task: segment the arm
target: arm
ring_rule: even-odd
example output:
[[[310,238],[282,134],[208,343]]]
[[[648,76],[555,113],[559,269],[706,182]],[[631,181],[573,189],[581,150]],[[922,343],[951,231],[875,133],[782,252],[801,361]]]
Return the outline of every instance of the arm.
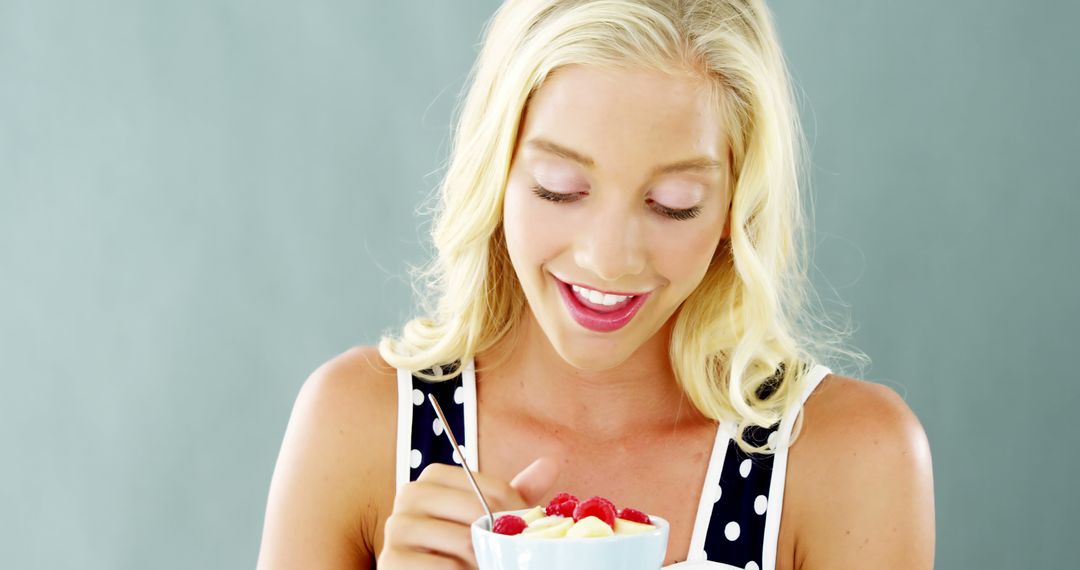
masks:
[[[347,353],[321,366],[305,382],[298,395],[286,431],[271,482],[257,567],[261,570],[292,568],[362,569],[369,570],[375,566],[369,531],[375,518],[371,506],[377,503],[363,483],[377,480],[379,470],[385,467],[377,443],[384,426],[392,425],[394,417],[387,418],[386,391],[355,357]]]
[[[835,390],[814,410],[807,408],[808,451],[819,455],[810,468],[807,520],[800,527],[796,552],[796,567],[802,570],[853,570],[865,568],[908,570],[929,570],[933,568],[935,532],[933,482],[930,450],[926,435],[918,420],[900,396],[887,387],[845,378],[841,390]]]

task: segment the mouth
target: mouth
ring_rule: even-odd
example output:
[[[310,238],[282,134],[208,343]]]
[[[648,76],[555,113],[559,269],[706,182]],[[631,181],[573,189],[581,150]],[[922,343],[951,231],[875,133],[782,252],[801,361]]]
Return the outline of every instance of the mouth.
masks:
[[[652,291],[632,296],[627,299],[608,305],[594,302],[585,296],[572,285],[552,276],[558,287],[565,306],[573,319],[584,328],[598,332],[610,332],[620,329],[629,323],[651,295]]]

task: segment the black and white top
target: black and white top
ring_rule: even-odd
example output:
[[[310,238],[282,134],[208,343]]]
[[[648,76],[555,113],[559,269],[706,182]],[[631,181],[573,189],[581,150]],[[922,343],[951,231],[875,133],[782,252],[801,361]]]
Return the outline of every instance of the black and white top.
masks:
[[[717,569],[774,570],[788,454],[786,448],[773,455],[746,454],[734,443],[735,423],[720,422],[718,428],[698,506],[688,557],[689,562],[704,562]],[[463,449],[464,458],[471,469],[479,470],[477,431],[476,386],[474,363],[471,357],[460,370],[460,360],[438,368],[447,373],[459,372],[453,379],[436,383],[428,382],[403,369],[397,369],[399,411],[398,416],[396,478],[398,487],[416,479],[425,467],[431,463],[460,464],[462,459],[443,434],[443,425],[426,399],[429,392],[437,399]],[[793,408],[771,429],[752,428],[747,437],[758,446],[767,441],[777,444],[776,438],[789,439],[798,408]],[[803,404],[817,386],[832,370],[817,364],[808,373],[800,400]]]

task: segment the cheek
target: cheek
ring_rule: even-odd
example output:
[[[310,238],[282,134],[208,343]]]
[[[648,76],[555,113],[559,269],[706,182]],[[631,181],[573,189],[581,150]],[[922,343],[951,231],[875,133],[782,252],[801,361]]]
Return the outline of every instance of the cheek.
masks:
[[[560,230],[557,208],[548,207],[540,200],[529,195],[527,188],[508,186],[503,209],[503,221],[508,253],[520,275],[523,265],[542,263],[553,257],[567,237],[566,233]]]
[[[700,228],[688,228],[684,231],[669,231],[656,234],[653,260],[656,271],[670,281],[672,290],[677,291],[680,297],[686,297],[701,282],[707,270],[719,241],[719,231],[704,227]]]

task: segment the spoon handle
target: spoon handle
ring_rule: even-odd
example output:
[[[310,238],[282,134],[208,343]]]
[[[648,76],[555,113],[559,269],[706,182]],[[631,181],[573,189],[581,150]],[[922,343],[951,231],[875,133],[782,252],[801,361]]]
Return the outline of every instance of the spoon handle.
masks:
[[[489,525],[488,530],[494,530],[494,518],[489,506],[478,485],[468,465],[463,451],[459,445],[441,408],[434,396],[429,393],[428,398],[436,413],[443,425],[444,431],[451,443],[455,451],[461,459],[461,464],[467,476],[469,481],[481,503],[489,520]]]

